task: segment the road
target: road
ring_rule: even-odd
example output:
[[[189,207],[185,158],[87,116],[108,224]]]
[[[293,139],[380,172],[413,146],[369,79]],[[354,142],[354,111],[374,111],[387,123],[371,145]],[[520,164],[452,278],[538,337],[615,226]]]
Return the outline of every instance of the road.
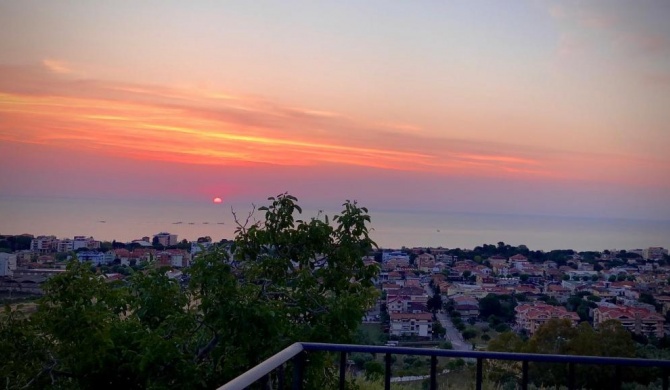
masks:
[[[472,349],[472,344],[465,341],[462,336],[460,332],[454,326],[447,314],[439,312],[436,315],[437,319],[446,330],[445,339],[450,341],[452,345],[454,350],[459,350],[464,351]],[[430,298],[433,294],[432,290],[428,284],[424,285],[424,289]]]
[[[449,340],[452,344],[454,350],[459,350],[464,351],[472,349],[472,344],[467,342],[463,339],[461,334],[454,326],[447,314],[443,313],[437,313],[437,318],[446,330],[445,339]]]

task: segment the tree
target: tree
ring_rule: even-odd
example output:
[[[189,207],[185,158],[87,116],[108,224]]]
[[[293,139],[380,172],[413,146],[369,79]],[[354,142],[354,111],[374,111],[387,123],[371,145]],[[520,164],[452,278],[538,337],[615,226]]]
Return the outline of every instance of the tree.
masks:
[[[433,324],[432,330],[434,338],[441,338],[446,334],[446,330],[439,321],[434,321]]]
[[[443,304],[441,295],[439,289],[439,287],[437,287],[433,296],[427,300],[426,306],[428,311],[430,311],[434,314],[438,311],[442,309]]]
[[[0,373],[7,388],[44,387],[91,388],[99,387],[146,388],[211,388],[219,386],[296,341],[349,343],[353,341],[361,317],[377,298],[372,282],[378,273],[378,265],[365,265],[363,258],[375,245],[368,235],[369,216],[366,209],[347,201],[342,212],[329,223],[328,219],[295,220],[294,215],[301,212],[295,197],[286,194],[270,199],[270,206],[258,208],[265,213],[263,220],[253,224],[239,223],[231,253],[219,249],[197,256],[188,272],[189,284],[183,286],[167,277],[164,269],[150,266],[145,272],[134,272],[123,284],[108,283],[93,273],[89,266],[75,261],[69,263],[67,271],[54,277],[44,284],[45,295],[33,316],[25,317],[9,309],[0,319],[0,353],[4,358]],[[323,354],[310,354],[310,363],[305,374],[307,388],[327,388],[332,359]]]

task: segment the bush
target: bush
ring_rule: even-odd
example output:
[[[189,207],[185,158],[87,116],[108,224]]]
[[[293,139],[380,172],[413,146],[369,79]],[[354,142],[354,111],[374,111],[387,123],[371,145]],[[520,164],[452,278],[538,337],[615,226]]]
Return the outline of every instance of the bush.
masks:
[[[384,368],[380,362],[373,360],[365,363],[365,376],[366,380],[370,380],[375,381],[381,378],[384,374]]]
[[[510,330],[510,328],[507,324],[503,323],[499,323],[501,324],[496,325],[494,329],[498,332],[501,333],[505,332]]]
[[[462,335],[465,340],[468,340],[473,338],[476,337],[477,334],[475,330],[471,329],[467,329],[462,332]]]

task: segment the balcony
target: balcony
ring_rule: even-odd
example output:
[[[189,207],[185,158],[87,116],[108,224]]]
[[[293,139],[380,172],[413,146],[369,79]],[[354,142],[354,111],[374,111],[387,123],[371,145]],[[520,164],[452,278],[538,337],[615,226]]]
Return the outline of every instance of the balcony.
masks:
[[[603,383],[601,388],[620,389],[623,380],[622,373],[624,367],[643,367],[656,369],[662,381],[662,389],[668,390],[669,386],[670,360],[662,360],[563,355],[510,353],[502,352],[465,351],[379,346],[317,343],[295,343],[219,388],[218,390],[239,390],[251,387],[265,389],[283,389],[289,386],[285,371],[289,362],[292,367],[290,387],[294,390],[304,389],[304,371],[311,353],[324,352],[339,353],[339,389],[345,389],[347,372],[347,358],[350,353],[370,353],[384,356],[385,368],[383,383],[385,390],[391,389],[392,355],[429,356],[430,360],[429,389],[433,390],[438,389],[438,373],[437,366],[438,358],[461,358],[475,363],[475,390],[481,390],[484,382],[484,361],[512,361],[521,363],[520,377],[518,387],[525,390],[530,383],[529,372],[529,363],[550,363],[567,366],[567,388],[576,390],[576,366],[614,366],[614,376],[609,379],[611,383]]]

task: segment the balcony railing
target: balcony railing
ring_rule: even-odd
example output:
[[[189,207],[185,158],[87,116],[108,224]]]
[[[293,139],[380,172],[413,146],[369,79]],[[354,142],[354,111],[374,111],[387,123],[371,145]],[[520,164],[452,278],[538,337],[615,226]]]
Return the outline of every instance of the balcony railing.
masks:
[[[475,389],[481,390],[483,382],[483,364],[485,360],[499,360],[521,362],[521,371],[520,388],[526,390],[529,383],[529,363],[552,363],[568,365],[567,382],[569,389],[576,389],[576,365],[603,365],[615,367],[615,376],[611,379],[614,383],[605,387],[617,389],[621,387],[621,367],[648,367],[661,369],[662,389],[668,390],[669,386],[670,360],[663,360],[586,356],[473,351],[463,351],[383,346],[313,343],[295,343],[288,347],[219,388],[218,390],[242,390],[258,382],[264,388],[271,389],[270,374],[276,370],[275,381],[277,389],[284,389],[286,384],[284,368],[287,362],[292,361],[293,370],[291,386],[293,390],[303,390],[304,372],[308,354],[315,351],[339,353],[339,389],[345,390],[347,362],[347,355],[351,353],[383,354],[385,363],[384,386],[386,390],[390,389],[391,381],[392,355],[430,356],[430,372],[429,379],[430,389],[437,389],[437,357],[461,358],[476,362],[475,381]]]

